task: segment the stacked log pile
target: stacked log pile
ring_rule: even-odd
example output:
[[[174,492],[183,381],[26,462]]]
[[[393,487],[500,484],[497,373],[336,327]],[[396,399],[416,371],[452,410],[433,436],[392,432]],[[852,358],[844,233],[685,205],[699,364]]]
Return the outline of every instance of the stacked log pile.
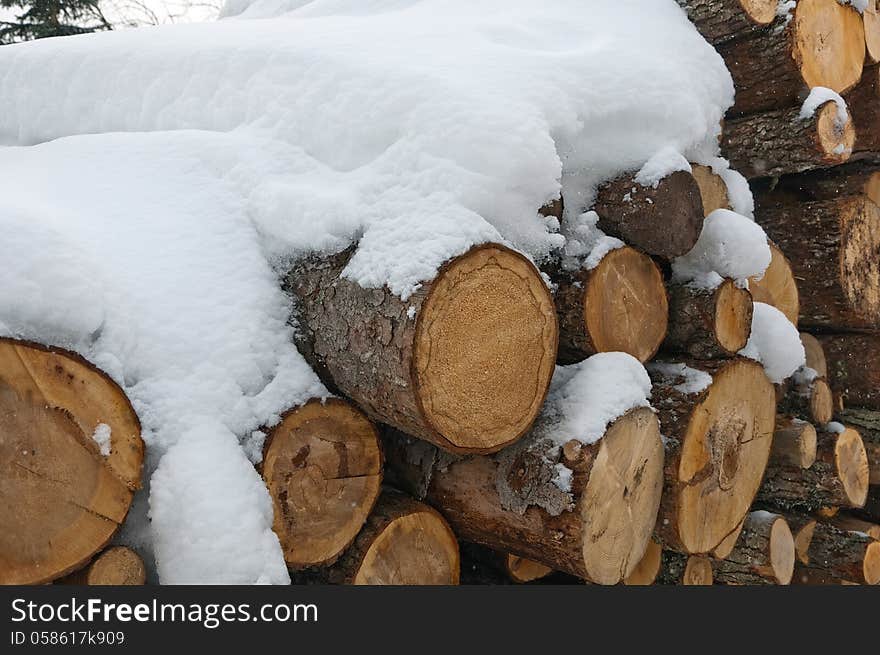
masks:
[[[334,396],[292,407],[269,432],[259,469],[274,504],[274,529],[295,583],[363,584],[542,583],[566,575],[591,584],[878,584],[880,578],[880,196],[880,30],[875,2],[863,13],[836,0],[801,0],[782,13],[776,0],[677,0],[686,13],[726,62],[738,92],[720,137],[722,153],[749,182],[755,196],[755,219],[768,235],[771,258],[768,270],[747,283],[727,278],[711,289],[673,281],[672,261],[692,250],[708,216],[735,203],[721,172],[700,164],[643,187],[633,170],[599,186],[593,206],[600,230],[626,244],[603,255],[591,269],[567,267],[561,258],[536,264],[502,244],[482,244],[448,261],[406,301],[386,289],[365,289],[342,274],[357,246],[333,255],[313,255],[297,261],[282,281],[293,302],[297,347]],[[66,351],[0,339],[0,436],[0,471],[0,499],[15,499],[14,512],[0,515],[0,583],[144,583],[143,564],[135,552],[120,546],[108,549],[140,483],[143,450],[137,417],[121,390],[91,364]],[[559,432],[560,410],[545,402],[557,364],[575,364],[605,352],[625,352],[646,365],[652,384],[651,407],[635,406],[613,419],[594,440],[571,439]],[[760,363],[742,356],[758,302],[776,306],[800,332],[807,364],[775,386]],[[848,108],[820,93],[813,112],[803,106],[817,86],[842,94]],[[562,198],[539,211],[566,221]],[[92,437],[109,426],[107,449]]]

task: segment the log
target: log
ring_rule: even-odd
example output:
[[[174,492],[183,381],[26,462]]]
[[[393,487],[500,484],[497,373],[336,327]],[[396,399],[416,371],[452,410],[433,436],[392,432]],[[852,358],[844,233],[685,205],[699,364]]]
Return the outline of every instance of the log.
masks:
[[[852,117],[848,115],[844,122],[839,119],[837,103],[830,101],[824,104],[809,118],[800,118],[800,107],[787,108],[755,114],[738,119],[726,121],[722,139],[722,155],[730,161],[732,167],[748,178],[776,176],[835,166],[845,163],[851,157],[856,139],[856,132]]]
[[[743,519],[735,529],[721,541],[719,545],[711,553],[712,558],[720,560],[728,557],[736,546],[736,544],[743,529],[745,521],[745,516]]]
[[[355,401],[373,420],[384,422],[452,452],[490,453],[514,442],[527,432],[541,408],[555,364],[559,330],[552,295],[532,262],[504,246],[486,243],[444,263],[433,280],[427,281],[404,302],[388,289],[366,289],[341,275],[354,249],[330,256],[312,256],[298,262],[283,282],[295,301],[294,319],[298,322],[297,346],[327,384]]]
[[[672,374],[667,366],[653,366],[648,369],[654,383],[652,401],[660,416],[661,431],[665,437],[666,458],[664,492],[655,536],[666,549],[691,554],[710,553],[737,528],[745,516],[759,486],[768,460],[776,416],[774,391],[761,366],[750,360],[738,359],[709,362],[684,362],[693,372],[685,372],[684,376]],[[712,377],[707,388],[700,382],[707,372]]]
[[[102,552],[86,567],[57,581],[62,584],[68,584],[94,586],[140,586],[146,584],[146,569],[143,560],[137,552],[125,546],[114,546]]]
[[[669,285],[669,325],[663,347],[666,351],[683,353],[696,359],[710,359],[733,356],[746,345],[751,331],[753,303],[749,292],[736,286],[733,280],[725,280],[717,289],[705,289],[673,284]]]
[[[699,32],[710,44],[717,44],[752,35],[771,24],[776,17],[777,0],[677,0]]]
[[[770,456],[770,461],[773,465],[794,468],[808,469],[815,463],[817,450],[817,431],[811,423],[798,419],[780,415],[777,419]]]
[[[880,335],[872,334],[822,334],[817,335],[824,348],[827,358],[829,380],[833,387],[844,396],[847,404],[874,410],[880,410],[880,371],[876,365],[880,356]]]
[[[747,515],[741,535],[729,557],[713,563],[714,580],[723,584],[738,585],[757,585],[768,584],[788,585],[792,578],[795,562],[795,548],[793,536],[786,521],[782,516],[763,511],[754,511]]]
[[[866,43],[866,66],[880,63],[880,2],[877,0],[869,0],[868,5],[863,14],[863,19]]]
[[[709,586],[713,584],[713,570],[711,560],[705,556],[681,554],[673,551],[663,551],[660,569],[657,577],[656,584],[667,585],[698,586]]]
[[[806,515],[798,514],[787,514],[786,519],[793,537],[795,549],[795,565],[809,562],[809,547],[818,521],[814,518]]]
[[[781,385],[782,395],[779,404],[779,412],[785,415],[807,421],[817,425],[824,425],[832,420],[834,411],[834,400],[830,385],[824,378],[803,374],[799,371],[791,378]]]
[[[509,578],[515,583],[522,584],[536,581],[544,578],[554,572],[553,569],[529,559],[510,554],[504,554],[504,568]]]
[[[436,448],[391,430],[384,436],[389,476],[395,484],[424,499],[442,512],[460,538],[523,557],[598,584],[617,584],[631,574],[645,553],[656,518],[662,485],[663,452],[657,418],[649,408],[636,408],[610,425],[602,439],[590,445],[571,440],[561,448],[548,425],[537,424],[530,436],[490,457],[454,457],[440,453]],[[560,482],[559,474],[570,478],[570,485]]]
[[[667,331],[668,303],[662,274],[651,258],[627,246],[610,251],[593,269],[553,273],[557,289],[555,295],[559,326],[559,362],[566,364],[578,362],[598,352],[627,352],[644,363],[655,355]]]
[[[593,209],[599,216],[598,227],[605,233],[618,238],[650,255],[669,260],[689,252],[698,240],[704,219],[702,200],[699,186],[691,173],[679,171],[666,176],[655,187],[638,184],[633,175],[624,175],[600,186]]]
[[[864,196],[848,196],[833,200],[799,203],[760,204],[756,215],[769,236],[787,255],[799,287],[800,305],[800,325],[810,328],[831,329],[861,329],[875,327],[880,319],[880,259],[874,255],[880,248],[880,208]]]
[[[815,336],[801,331],[800,338],[805,351],[805,367],[814,370],[818,376],[827,379],[828,372],[827,362],[823,346]]]
[[[646,586],[654,584],[660,572],[662,556],[662,546],[656,541],[652,539],[649,542],[644,555],[632,572],[624,579],[623,584],[626,586]]]
[[[708,166],[692,164],[692,174],[698,185],[703,205],[703,213],[706,218],[714,211],[718,209],[732,209],[727,186],[722,177],[716,173]]]
[[[845,410],[839,413],[839,419],[847,424],[852,426],[858,430],[862,438],[865,447],[869,469],[869,485],[880,485],[880,412],[859,408]]]
[[[880,68],[875,67],[865,69],[860,83],[850,92],[845,97],[849,110],[853,117],[854,126],[857,135],[855,147],[855,153],[875,153],[880,152],[880,106]]]
[[[800,309],[800,298],[798,284],[789,261],[780,249],[773,242],[768,242],[771,253],[771,261],[763,276],[759,278],[753,277],[749,279],[749,289],[754,302],[760,302],[771,305],[780,311],[797,327]]]
[[[732,75],[737,96],[729,114],[736,116],[793,106],[802,102],[811,87],[827,87],[841,94],[856,86],[862,73],[865,56],[864,26],[859,13],[851,7],[841,5],[834,0],[799,0],[790,17],[780,17],[768,28],[751,37],[720,44],[717,48]]]
[[[816,522],[804,558],[796,563],[795,572],[792,582],[796,584],[856,584],[875,585],[880,583],[880,542],[861,532],[843,530],[825,522]]]
[[[140,487],[144,449],[138,418],[124,392],[110,377],[73,352],[0,337],[0,584],[39,584],[52,581],[82,567],[110,542],[127,515],[135,491]]]
[[[841,434],[818,429],[816,462],[809,468],[805,469],[780,460],[772,460],[767,468],[765,479],[757,495],[756,501],[764,506],[780,509],[785,512],[797,511],[814,512],[827,507],[862,507],[865,503],[868,490],[868,470],[867,457],[859,432],[847,427]]]
[[[308,569],[292,577],[295,584],[400,585],[458,585],[460,578],[460,557],[458,541],[447,523],[440,514],[430,507],[394,490],[384,489],[375,507],[350,548],[331,567]]]
[[[286,413],[268,435],[265,443],[261,471],[273,502],[274,516],[273,530],[278,537],[288,567],[293,570],[331,564],[351,545],[374,506],[381,490],[382,476],[382,458],[378,432],[361,412],[340,399],[329,399],[324,402],[313,400]]]
[[[843,197],[856,196],[866,196],[876,204],[880,204],[880,155],[856,158],[845,164],[834,168],[818,170],[796,175],[780,177],[774,184],[756,183],[754,187],[754,194],[760,207],[783,203],[836,200]]]
[[[848,531],[862,532],[875,540],[880,540],[880,525],[873,523],[848,515],[840,514],[827,520],[826,522],[841,530]]]

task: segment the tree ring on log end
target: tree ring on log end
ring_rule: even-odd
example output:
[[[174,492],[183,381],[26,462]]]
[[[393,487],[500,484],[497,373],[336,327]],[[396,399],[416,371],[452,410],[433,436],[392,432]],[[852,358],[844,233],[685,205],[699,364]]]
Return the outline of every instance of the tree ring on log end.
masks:
[[[743,10],[751,20],[760,25],[768,25],[773,22],[776,17],[777,13],[778,0],[740,0],[740,4]]]
[[[705,216],[707,216],[717,209],[730,209],[731,207],[727,186],[722,177],[713,171],[710,167],[697,164],[692,165],[692,174],[699,187],[703,205],[703,211]]]
[[[858,431],[852,428],[846,428],[836,439],[834,449],[834,461],[838,476],[853,507],[862,507],[866,502],[869,484],[869,467],[866,450],[862,439]]]
[[[814,421],[818,424],[825,424],[831,421],[833,417],[834,407],[834,402],[833,393],[830,386],[826,380],[822,378],[816,378],[811,387],[809,404],[810,408],[810,413]]]
[[[790,584],[794,572],[795,556],[795,541],[788,524],[783,517],[779,517],[773,522],[770,532],[769,542],[770,562],[773,574],[778,584],[785,585]]]
[[[551,568],[529,559],[510,554],[506,554],[506,567],[510,577],[516,582],[521,583],[528,583],[545,577],[553,572]]]
[[[727,353],[736,353],[745,347],[750,335],[753,309],[753,301],[749,291],[739,288],[732,280],[726,280],[717,291],[715,309],[715,329],[717,342]]]
[[[676,520],[682,545],[691,553],[706,553],[713,549],[738,526],[747,512],[761,482],[769,455],[775,423],[775,393],[761,366],[755,362],[738,359],[721,369],[715,376],[704,397],[693,411],[683,439],[677,476],[682,487],[679,495]]]
[[[713,572],[711,562],[708,557],[698,556],[690,556],[687,561],[682,579],[681,584],[685,586],[709,586],[713,584]]]
[[[875,585],[880,584],[880,541],[874,541],[867,546],[863,563],[863,574],[866,585]]]
[[[591,273],[584,292],[584,319],[587,331],[597,352],[625,352],[644,362],[652,358],[656,353],[666,335],[668,320],[668,301],[661,272],[651,258],[630,247],[624,247],[609,252]]]
[[[749,279],[749,289],[754,301],[771,305],[783,313],[793,324],[797,326],[800,307],[797,284],[789,262],[780,249],[774,243],[769,243],[771,254],[771,261],[763,276],[759,279],[754,277]]]
[[[865,43],[864,28],[861,16],[851,7],[823,0],[800,0],[794,11],[795,42],[792,55],[799,68],[806,87],[811,88],[820,86],[829,88],[841,94],[854,87],[860,80],[865,58]]]
[[[262,475],[273,501],[274,515],[273,529],[279,539],[286,562],[293,569],[331,563],[352,543],[373,508],[381,490],[382,458],[377,430],[363,414],[341,399],[329,399],[324,403],[315,399],[287,413],[267,437],[262,466]]]
[[[450,528],[438,513],[431,511],[418,511],[396,518],[385,527],[372,543],[364,556],[353,581],[354,585],[455,585],[459,584],[460,562],[457,541]]]
[[[51,581],[81,567],[112,538],[128,512],[135,488],[139,488],[143,449],[138,419],[123,391],[108,376],[74,353],[9,339],[0,339],[0,584],[38,584]],[[109,451],[102,452],[93,436],[101,424],[109,430]]]
[[[89,567],[85,582],[91,586],[104,586],[108,585],[117,586],[136,586],[145,584],[146,578],[146,570],[142,558],[135,552],[129,548],[122,546],[116,546],[108,549],[99,555]]]
[[[578,510],[583,521],[582,537],[584,566],[590,580],[599,584],[616,584],[630,575],[642,559],[648,547],[659,507],[663,481],[663,449],[657,417],[650,409],[640,408],[630,412],[613,423],[602,439],[590,472],[589,480],[581,497]]]
[[[536,268],[524,257],[502,246],[492,245],[477,247],[445,265],[433,283],[419,313],[413,352],[417,397],[426,420],[444,438],[458,448],[494,450],[514,441],[527,431],[540,411],[554,369],[558,344],[558,328],[553,298]]]
[[[845,123],[841,125],[838,114],[837,102],[829,101],[819,108],[817,123],[817,136],[820,151],[826,164],[833,165],[842,164],[850,158],[855,144],[856,134],[852,118],[849,114]]]
[[[841,217],[842,229],[840,252],[840,275],[845,294],[852,308],[864,318],[871,320],[880,320],[880,257],[875,256],[880,250],[880,208],[872,202],[864,198],[860,198],[848,204]]]

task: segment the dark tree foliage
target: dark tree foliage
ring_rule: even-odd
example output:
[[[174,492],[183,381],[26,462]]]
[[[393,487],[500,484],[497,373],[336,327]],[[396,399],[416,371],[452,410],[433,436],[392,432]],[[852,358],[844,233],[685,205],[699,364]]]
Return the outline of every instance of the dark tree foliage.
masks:
[[[98,5],[98,0],[0,0],[0,7],[13,12],[15,17],[0,21],[0,45],[49,37],[74,35],[112,29]]]

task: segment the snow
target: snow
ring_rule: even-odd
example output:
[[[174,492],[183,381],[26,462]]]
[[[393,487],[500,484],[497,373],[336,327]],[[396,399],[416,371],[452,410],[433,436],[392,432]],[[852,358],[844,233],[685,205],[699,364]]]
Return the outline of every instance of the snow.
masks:
[[[582,267],[588,270],[595,268],[608,253],[614,250],[625,246],[624,242],[614,237],[610,237],[600,230],[597,225],[600,216],[594,211],[588,211],[567,222],[566,240],[563,250],[562,266],[566,270],[574,270]]]
[[[110,455],[111,451],[111,436],[112,432],[110,426],[103,423],[97,425],[92,437],[93,441],[98,445],[101,455],[106,457]]]
[[[770,262],[771,254],[766,235],[761,227],[750,219],[727,209],[717,209],[706,218],[699,239],[690,252],[674,260],[672,266],[674,282],[691,284],[703,288],[713,288],[719,285],[724,277],[734,279],[743,285],[747,284],[747,278],[755,276],[762,277]]]
[[[755,301],[753,312],[751,334],[746,346],[739,354],[762,363],[769,379],[775,384],[781,383],[805,363],[805,352],[797,329],[785,316],[782,312],[770,305]]]
[[[561,446],[573,440],[586,444],[595,443],[604,435],[608,426],[615,420],[634,408],[650,406],[651,381],[646,371],[638,360],[626,353],[612,352],[596,354],[580,363],[556,369],[539,423],[535,427],[536,432]]]
[[[481,242],[503,241],[538,261],[566,245],[589,263],[620,244],[599,234],[576,247],[537,209],[564,193],[567,218],[581,216],[592,204],[597,185],[671,151],[688,160],[717,153],[717,126],[733,99],[733,85],[719,55],[701,38],[674,2],[556,0],[261,0],[228,4],[225,20],[39,41],[0,48],[0,176],[5,184],[0,209],[4,282],[0,287],[0,328],[5,333],[73,348],[109,372],[129,395],[142,421],[147,448],[146,491],[137,497],[121,538],[155,556],[161,582],[284,582],[288,578],[271,525],[269,498],[256,472],[262,428],[272,425],[286,408],[327,393],[291,344],[290,305],[279,289],[278,274],[291,259],[312,251],[335,252],[359,242],[345,275],[365,286],[386,286],[405,299],[450,258]],[[583,423],[564,423],[564,432],[597,439],[614,413],[642,401],[643,370],[619,355],[606,361],[602,376],[620,395],[569,408],[566,394],[600,392],[575,386],[557,399]]]
[[[838,0],[838,3],[845,6],[847,5],[851,6],[855,9],[861,14],[862,14],[868,9],[869,5],[872,0]]]
[[[649,371],[662,379],[665,384],[672,385],[673,389],[683,394],[695,394],[700,393],[709,387],[713,383],[713,378],[709,373],[690,367],[683,363],[659,362],[653,362],[648,365]]]
[[[836,127],[842,130],[848,121],[849,117],[847,106],[845,101],[837,92],[825,87],[813,87],[804,102],[800,111],[799,118],[803,120],[811,119],[820,108],[829,102],[834,102],[837,106],[837,114]]]
[[[643,186],[656,188],[661,180],[674,172],[681,171],[692,172],[692,167],[686,158],[677,150],[671,147],[665,147],[653,155],[642,167],[634,178],[635,183]]]
[[[805,365],[801,367],[793,374],[792,379],[795,384],[799,386],[808,386],[819,376],[816,370]]]
[[[842,423],[832,421],[824,425],[825,430],[831,432],[835,434],[841,434],[846,431],[846,427]]]

